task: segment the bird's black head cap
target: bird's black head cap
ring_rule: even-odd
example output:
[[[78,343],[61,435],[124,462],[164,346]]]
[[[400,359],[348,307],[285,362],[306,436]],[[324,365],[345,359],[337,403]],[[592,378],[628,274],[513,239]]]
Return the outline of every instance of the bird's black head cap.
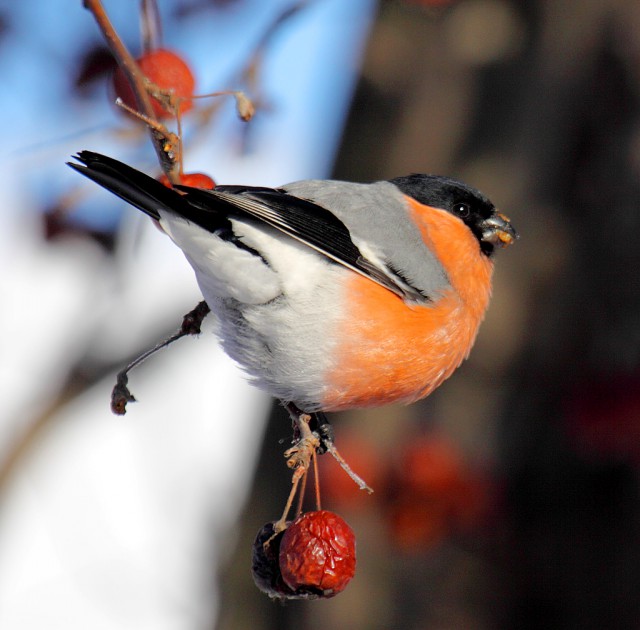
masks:
[[[478,240],[482,252],[488,256],[494,252],[494,243],[488,241],[484,238],[485,232],[483,226],[486,220],[496,215],[496,210],[492,202],[479,191],[465,184],[454,179],[442,176],[418,174],[407,175],[389,180],[405,194],[413,198],[422,204],[448,211],[466,224]]]

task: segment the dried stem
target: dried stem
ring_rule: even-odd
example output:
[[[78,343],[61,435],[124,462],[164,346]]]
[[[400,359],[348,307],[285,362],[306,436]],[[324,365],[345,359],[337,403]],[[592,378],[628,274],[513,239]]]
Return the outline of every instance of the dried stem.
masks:
[[[84,0],[84,5],[93,15],[110,49],[118,64],[125,74],[130,83],[136,98],[140,113],[150,119],[156,119],[150,97],[147,91],[147,80],[137,63],[116,32],[100,0]],[[166,138],[155,129],[151,128],[150,131],[152,143],[163,171],[165,172],[171,183],[179,184],[178,163],[166,150]]]
[[[316,510],[319,511],[321,510],[321,502],[320,485],[318,465],[318,456],[315,452],[312,458],[313,462],[314,476],[315,500],[316,506]]]
[[[309,436],[315,436],[317,446],[315,447],[314,454],[319,451],[320,453],[329,452],[348,475],[358,486],[362,490],[364,490],[371,494],[373,491],[362,478],[353,471],[349,465],[336,448],[333,439],[333,432],[323,412],[316,412],[310,415],[303,412],[292,401],[283,403],[299,432],[300,439],[285,455],[303,445],[302,451],[304,448],[304,444],[309,441]],[[311,431],[309,423],[313,421],[315,431]],[[289,462],[291,466],[292,459],[290,457]]]
[[[364,490],[371,495],[375,491],[358,475],[352,470],[346,461],[338,451],[333,443],[325,441],[325,446],[327,450],[334,458],[353,481],[358,485],[359,489]]]
[[[306,471],[301,466],[294,471],[292,478],[292,487],[284,509],[281,517],[274,525],[274,535],[286,529],[286,524],[287,518],[296,495],[299,483],[302,477],[306,476]]]
[[[162,45],[162,25],[156,0],[142,0],[141,5],[141,27],[142,49],[145,54],[158,48]]]
[[[236,111],[241,120],[247,122],[252,119],[255,114],[255,107],[253,103],[246,95],[243,91],[235,90],[225,90],[215,92],[191,96],[191,100],[198,99],[202,99],[223,96],[233,96],[236,102]]]
[[[298,495],[298,501],[295,514],[296,518],[301,514],[303,509],[307,483],[309,476],[308,474],[303,474],[301,481],[301,486]]]
[[[301,413],[292,415],[294,422],[301,438],[289,449],[284,454],[287,460],[287,465],[294,470],[292,477],[292,487],[281,518],[275,523],[274,528],[275,533],[282,531],[286,528],[286,520],[298,490],[299,485],[301,480],[305,479],[311,462],[320,444],[319,436],[310,430],[309,424],[310,416],[307,414]]]
[[[163,139],[163,150],[165,154],[175,156],[179,166],[178,174],[182,174],[182,148],[180,118],[179,113],[177,117],[178,123],[178,134],[169,131],[164,124],[137,111],[128,106],[119,96],[115,102],[116,106],[120,107],[136,118],[137,118],[146,124],[152,132],[155,132],[156,136]],[[177,183],[181,183],[179,176]]]
[[[117,374],[116,383],[112,391],[111,400],[111,408],[114,414],[121,415],[125,415],[127,403],[137,401],[128,388],[128,373],[158,351],[165,348],[184,336],[195,335],[200,334],[203,320],[210,311],[209,307],[205,301],[201,301],[197,306],[184,316],[180,330],[163,341],[136,358]]]

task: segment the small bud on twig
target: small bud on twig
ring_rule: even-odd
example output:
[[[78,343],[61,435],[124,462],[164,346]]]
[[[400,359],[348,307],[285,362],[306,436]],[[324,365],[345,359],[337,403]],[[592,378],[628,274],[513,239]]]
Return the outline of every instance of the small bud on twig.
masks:
[[[252,119],[255,113],[255,107],[252,101],[241,91],[238,91],[234,93],[236,101],[236,106],[237,112],[239,116],[243,121],[247,122]]]

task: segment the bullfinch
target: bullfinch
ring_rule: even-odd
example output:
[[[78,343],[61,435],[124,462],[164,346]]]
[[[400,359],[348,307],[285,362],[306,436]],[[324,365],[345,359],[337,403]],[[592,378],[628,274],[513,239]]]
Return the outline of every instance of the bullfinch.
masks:
[[[70,166],[155,219],[186,256],[193,269],[204,298],[217,319],[219,336],[224,350],[246,371],[254,385],[308,413],[378,406],[396,402],[409,403],[428,396],[468,357],[489,302],[495,249],[510,245],[518,237],[512,225],[481,192],[448,177],[418,174],[367,184],[319,180],[300,181],[277,188],[225,185],[208,190],[185,186],[169,188],[151,177],[120,162],[97,153],[82,150]]]

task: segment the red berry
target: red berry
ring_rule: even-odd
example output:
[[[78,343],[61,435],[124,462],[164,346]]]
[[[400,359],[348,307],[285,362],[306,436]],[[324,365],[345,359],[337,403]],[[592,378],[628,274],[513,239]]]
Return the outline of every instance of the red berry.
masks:
[[[331,597],[342,591],[355,574],[356,557],[355,552],[355,535],[349,526],[340,516],[328,511],[322,510],[303,514],[286,529],[281,542],[279,556],[279,563],[283,581],[294,591],[304,590],[326,598]]]
[[[180,177],[180,184],[182,185],[211,190],[215,188],[216,185],[213,179],[208,175],[201,173],[183,173]],[[172,187],[172,186],[167,176],[164,174],[157,179],[163,184],[168,187]]]
[[[400,548],[410,552],[419,549],[429,549],[442,542],[449,532],[449,526],[447,518],[446,507],[440,503],[434,503],[427,501],[422,497],[415,497],[401,493],[387,509],[388,522],[393,542]]]
[[[457,489],[466,471],[462,454],[455,445],[444,437],[433,435],[427,435],[423,437],[414,439],[403,448],[402,455],[402,483],[409,487],[410,492],[433,496],[448,496]]]
[[[472,468],[465,462],[463,453],[454,443],[441,436],[431,434],[415,438],[400,450],[400,465],[396,473],[396,489],[390,496],[386,512],[393,541],[408,552],[417,548],[428,549],[440,543],[454,532],[467,531],[479,525],[487,513],[488,501],[488,485],[481,471]]]
[[[202,173],[186,173],[181,176],[181,183],[186,186],[190,186],[205,189],[214,189],[216,185],[213,179],[207,175]]]
[[[274,599],[286,600],[303,599],[314,599],[319,597],[317,593],[304,589],[292,590],[283,580],[279,564],[279,555],[281,543],[284,534],[284,530],[274,536],[274,526],[276,522],[268,522],[260,529],[253,544],[252,563],[252,574],[254,582],[259,589]]]
[[[187,98],[193,95],[195,84],[195,79],[187,63],[174,52],[163,49],[157,49],[143,55],[136,60],[142,71],[149,80],[163,90],[172,93],[175,98],[184,98],[180,101],[179,110],[183,115],[192,108],[193,102]],[[113,75],[113,84],[116,95],[120,97],[125,104],[137,111],[138,107],[133,90],[124,72],[119,67]],[[156,118],[164,118],[175,114],[167,105],[152,97],[151,101]]]

